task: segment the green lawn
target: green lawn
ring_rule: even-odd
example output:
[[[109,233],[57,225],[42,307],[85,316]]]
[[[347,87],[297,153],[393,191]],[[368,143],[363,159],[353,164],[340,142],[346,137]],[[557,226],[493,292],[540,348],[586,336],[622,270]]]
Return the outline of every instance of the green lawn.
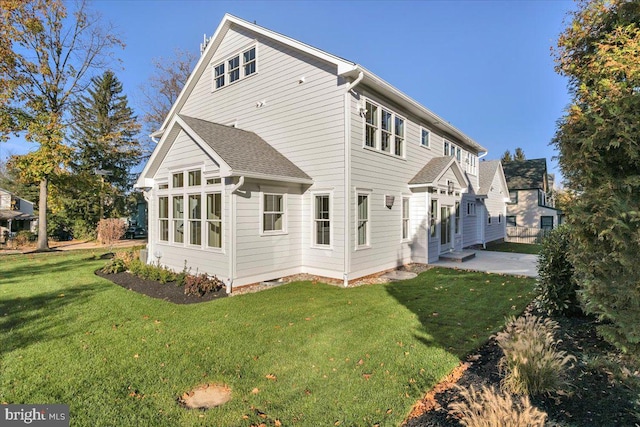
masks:
[[[542,245],[540,244],[512,243],[514,242],[503,242],[499,243],[491,243],[487,244],[487,250],[492,251],[506,252],[538,255],[542,249]]]
[[[421,395],[457,365],[459,359],[480,345],[503,324],[505,316],[521,312],[530,299],[534,280],[435,268],[410,281],[345,289],[323,284],[298,282],[257,293],[192,305],[175,305],[128,291],[92,274],[103,264],[92,252],[0,256],[0,403],[69,403],[72,426],[177,426],[208,425],[223,426],[276,425],[321,426],[399,425]],[[177,406],[176,399],[184,392],[201,383],[227,384],[232,390],[232,401],[210,411],[192,411]]]

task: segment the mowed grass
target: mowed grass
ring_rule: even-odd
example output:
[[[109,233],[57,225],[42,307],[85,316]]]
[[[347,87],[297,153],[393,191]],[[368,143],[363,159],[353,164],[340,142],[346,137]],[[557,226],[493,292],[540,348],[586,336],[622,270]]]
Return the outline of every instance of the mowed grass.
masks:
[[[248,426],[252,425],[315,426],[399,425],[415,402],[465,356],[503,326],[505,316],[520,313],[531,298],[534,280],[435,268],[410,281],[345,289],[318,283],[296,282],[258,293],[191,305],[176,305],[130,292],[92,274],[105,263],[90,252],[0,256],[0,403],[69,403],[72,426]],[[208,411],[183,409],[176,399],[191,388],[204,383],[224,384],[232,389],[232,401]]]
[[[499,243],[491,243],[487,244],[487,250],[492,251],[505,252],[538,255],[542,248],[542,244],[532,244],[509,242],[501,242]]]

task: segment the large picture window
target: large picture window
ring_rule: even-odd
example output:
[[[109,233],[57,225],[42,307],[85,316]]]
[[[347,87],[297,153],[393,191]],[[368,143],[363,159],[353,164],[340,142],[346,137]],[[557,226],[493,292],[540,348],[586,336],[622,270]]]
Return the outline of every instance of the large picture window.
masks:
[[[284,195],[280,194],[263,194],[263,233],[277,232],[281,232],[285,231],[284,227],[285,217],[285,206]]]
[[[323,194],[321,195],[315,195],[314,200],[314,244],[320,246],[329,246],[331,243],[331,228],[330,205],[330,194]]]
[[[169,177],[172,184],[170,188],[164,188],[158,199],[159,241],[180,245],[198,246],[202,248],[222,248],[222,234],[223,230],[222,215],[222,180],[217,176],[208,175],[200,169],[188,169],[180,172],[172,172]]]
[[[357,194],[357,246],[365,246],[369,245],[369,194]]]

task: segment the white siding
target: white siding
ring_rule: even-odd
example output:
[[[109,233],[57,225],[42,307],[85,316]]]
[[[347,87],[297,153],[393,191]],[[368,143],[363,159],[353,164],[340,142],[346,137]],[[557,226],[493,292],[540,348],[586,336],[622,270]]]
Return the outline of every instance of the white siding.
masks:
[[[559,223],[558,215],[559,211],[549,207],[538,205],[538,189],[532,189],[530,190],[518,190],[518,200],[517,204],[507,204],[507,215],[512,216],[516,216],[516,224],[521,227],[540,228],[540,216],[550,216],[554,217],[554,227],[557,227]]]
[[[236,123],[239,128],[256,133],[313,178],[315,184],[297,193],[302,202],[288,218],[298,231],[283,246],[277,238],[257,238],[256,224],[250,224],[250,218],[257,218],[259,212],[249,213],[256,208],[252,200],[238,199],[239,217],[237,251],[238,275],[252,274],[254,278],[261,272],[269,275],[283,265],[281,260],[290,259],[299,263],[305,271],[318,272],[328,276],[341,278],[344,270],[343,245],[344,226],[343,221],[344,191],[344,155],[343,144],[344,138],[343,89],[336,75],[335,67],[246,30],[231,28],[224,38],[180,113],[209,121],[225,124]],[[257,73],[218,90],[212,91],[212,66],[253,44],[257,45]],[[333,216],[331,225],[333,234],[332,248],[328,250],[312,248],[312,192],[316,190],[331,191]],[[258,247],[265,252],[261,257],[254,256]],[[252,240],[250,229],[259,244]],[[305,83],[298,83],[301,77],[305,77]],[[257,102],[264,102],[263,107],[257,107]],[[290,197],[292,203],[297,198]],[[294,214],[298,217],[294,223]]]
[[[485,217],[485,242],[490,242],[495,240],[504,239],[506,227],[506,211],[504,199],[509,195],[501,192],[502,186],[500,176],[497,172],[493,179],[492,184],[484,203],[487,211],[487,215],[491,216],[491,224],[487,224]]]
[[[159,195],[156,187],[152,192],[148,201],[149,217],[149,246],[148,261],[160,263],[176,271],[181,271],[186,266],[193,272],[204,272],[215,275],[222,279],[227,279],[229,275],[230,207],[230,195],[223,193],[222,197],[223,211],[223,250],[210,249],[183,244],[159,241],[158,200]],[[199,168],[206,172],[215,172],[219,166],[182,130],[176,138],[155,175],[153,180],[166,180],[170,185],[172,173],[194,168]],[[184,193],[189,193],[189,190],[201,192],[201,188],[185,189]]]
[[[463,233],[463,247],[465,247],[481,243],[478,233],[478,226],[479,216],[477,214],[467,214],[467,203],[476,203],[476,211],[479,204],[476,200],[474,194],[465,194],[462,199],[462,205],[461,207],[462,211]]]

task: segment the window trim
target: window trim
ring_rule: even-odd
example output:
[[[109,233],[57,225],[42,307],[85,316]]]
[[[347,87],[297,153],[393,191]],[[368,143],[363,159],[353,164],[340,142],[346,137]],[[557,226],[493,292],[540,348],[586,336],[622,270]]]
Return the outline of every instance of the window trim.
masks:
[[[510,190],[509,193],[509,202],[506,203],[512,205],[518,204],[518,200],[519,194],[518,190]],[[514,201],[511,197],[511,193],[515,193],[515,199]]]
[[[157,203],[158,209],[157,207],[158,230],[158,241],[163,242],[170,243],[170,215],[169,210],[170,204],[169,202],[170,196],[164,194],[157,197]],[[160,208],[161,204],[160,199],[166,199],[166,217],[160,217],[161,210]],[[162,239],[162,223],[164,220],[166,223],[166,239]]]
[[[283,192],[269,191],[263,191],[259,193],[260,195],[260,203],[259,232],[260,236],[284,235],[288,234],[287,194]],[[264,220],[266,214],[277,214],[282,213],[282,230],[264,230],[265,223]],[[282,199],[282,211],[265,211],[265,196],[280,196]]]
[[[218,252],[222,252],[224,247],[224,199],[222,191],[213,191],[209,190],[204,192],[205,200],[203,204],[203,209],[205,210],[205,214],[203,220],[205,224],[204,234],[204,238],[203,247],[208,250],[212,250]],[[208,219],[208,196],[211,195],[216,195],[216,194],[220,195],[220,219]],[[209,246],[209,223],[220,223],[220,246]]]
[[[517,217],[514,215],[508,215],[504,218],[506,218],[506,222],[505,220],[506,226],[518,227],[517,226]],[[510,219],[514,219],[512,221],[512,224]]]
[[[550,215],[541,215],[540,218],[540,229],[544,230],[548,229],[543,227],[543,219],[547,219],[547,218],[551,220],[551,230],[553,230],[554,229],[556,225],[555,224],[554,216]]]
[[[370,238],[371,234],[371,191],[356,190],[355,205],[355,246],[356,250],[363,249],[372,247]],[[364,220],[360,218],[359,200],[361,196],[366,198],[366,217]],[[360,243],[359,227],[361,221],[365,221],[365,243]]]
[[[461,219],[461,202],[459,201],[455,201],[454,206],[454,235],[458,236],[458,235],[462,234]]]
[[[466,213],[467,211],[467,216],[477,216],[476,205],[476,203],[474,202],[467,202],[467,208]]]
[[[311,192],[312,201],[311,199],[311,220],[312,224],[311,233],[311,247],[317,249],[333,250],[333,244],[334,240],[333,231],[333,191],[318,191]],[[317,243],[317,230],[316,225],[317,221],[329,221],[329,244],[325,244]],[[328,197],[329,205],[328,219],[316,219],[316,205],[318,197],[324,197],[324,196]]]

